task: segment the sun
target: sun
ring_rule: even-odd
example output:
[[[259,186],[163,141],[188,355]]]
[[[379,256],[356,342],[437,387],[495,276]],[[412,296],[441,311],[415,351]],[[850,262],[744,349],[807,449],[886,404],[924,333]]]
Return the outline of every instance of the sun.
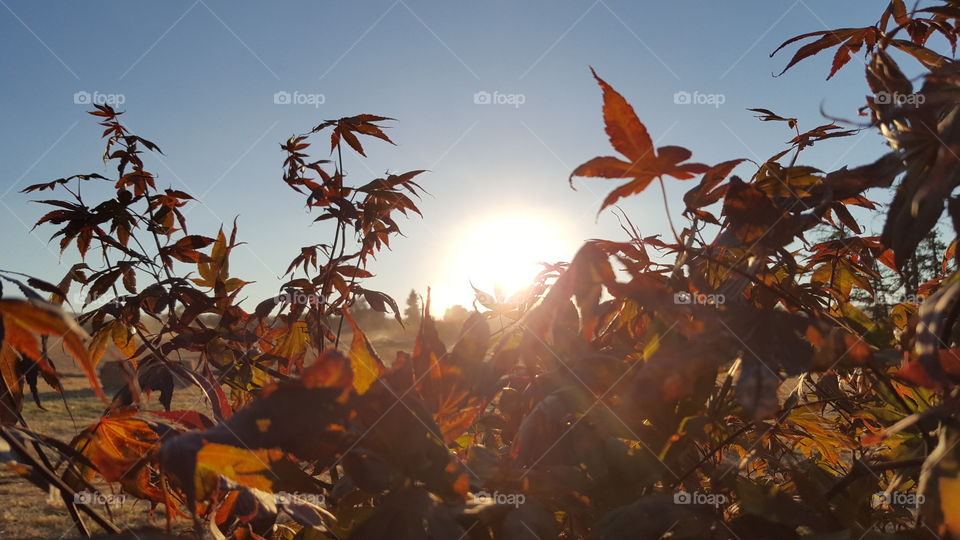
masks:
[[[507,212],[493,212],[470,220],[456,233],[441,283],[437,284],[434,295],[441,310],[457,303],[469,307],[474,297],[471,285],[491,294],[498,290],[507,297],[529,285],[543,268],[541,262],[553,263],[570,259],[576,245],[563,219],[548,212],[531,210],[514,210]]]

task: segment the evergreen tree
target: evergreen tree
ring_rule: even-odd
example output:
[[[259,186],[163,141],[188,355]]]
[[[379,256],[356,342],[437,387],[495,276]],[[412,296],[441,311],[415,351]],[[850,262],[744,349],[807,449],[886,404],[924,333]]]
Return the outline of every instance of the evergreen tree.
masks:
[[[404,317],[407,323],[415,325],[419,323],[421,316],[421,311],[419,295],[417,294],[415,290],[411,289],[406,301],[406,307],[404,311]]]

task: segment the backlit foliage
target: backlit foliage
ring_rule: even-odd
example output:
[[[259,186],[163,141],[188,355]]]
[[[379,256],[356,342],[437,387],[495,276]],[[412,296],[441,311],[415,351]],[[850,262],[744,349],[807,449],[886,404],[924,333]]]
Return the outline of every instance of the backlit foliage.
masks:
[[[801,120],[754,108],[762,128],[789,138],[784,149],[760,164],[734,156],[717,164],[698,164],[687,147],[655,145],[627,98],[597,74],[606,133],[617,156],[594,157],[571,171],[571,183],[602,177],[622,180],[602,203],[600,211],[628,196],[652,197],[651,183],[686,182],[684,225],[667,239],[641,236],[624,214],[624,240],[591,239],[567,263],[546,267],[530,288],[509,298],[477,290],[477,301],[456,342],[443,342],[426,303],[413,349],[383,360],[349,312],[357,298],[402,322],[395,300],[363,286],[368,264],[399,233],[398,214],[418,214],[419,170],[350,185],[343,170],[342,151],[364,152],[370,137],[392,142],[382,129],[386,118],[368,114],[328,121],[284,143],[283,181],[334,228],[333,237],[300,249],[278,294],[248,309],[238,301],[247,281],[230,273],[230,257],[238,246],[237,225],[209,236],[189,233],[182,209],[193,197],[179,190],[159,190],[143,159],[158,146],[127,131],[112,107],[96,106],[107,143],[104,159],[116,165],[116,178],[80,174],[23,190],[63,194],[37,222],[82,260],[57,285],[6,271],[1,276],[27,299],[1,298],[2,435],[18,453],[12,467],[40,487],[60,489],[75,521],[117,530],[99,510],[71,502],[98,477],[163,511],[166,521],[229,538],[461,539],[584,538],[599,540],[674,538],[960,538],[959,396],[960,340],[955,325],[960,309],[956,238],[942,254],[938,271],[900,303],[869,311],[856,298],[873,295],[882,271],[898,272],[947,213],[960,231],[960,100],[960,63],[927,47],[931,36],[956,46],[960,1],[912,11],[893,0],[874,26],[809,33],[783,44],[802,43],[784,69],[834,48],[830,77],[862,54],[870,90],[861,114],[889,142],[889,152],[873,162],[827,171],[804,163],[804,149],[858,132],[835,122],[806,129]],[[105,415],[67,444],[34,433],[20,416],[25,384],[36,392],[36,372],[58,389],[58,374],[46,351],[62,344],[105,401]],[[126,356],[130,385],[113,397],[101,393],[94,367],[112,345]],[[206,398],[204,410],[170,410],[175,378],[197,386]],[[867,236],[857,217],[885,211],[883,234]],[[311,159],[306,150],[328,131],[333,161]],[[80,195],[92,182],[113,186],[110,198],[94,204]],[[71,305],[88,336],[62,306],[78,286],[91,306]],[[906,78],[897,62],[919,62],[920,79]],[[893,193],[888,209],[869,198]],[[143,407],[155,395],[165,411]],[[351,341],[340,343],[345,324]]]

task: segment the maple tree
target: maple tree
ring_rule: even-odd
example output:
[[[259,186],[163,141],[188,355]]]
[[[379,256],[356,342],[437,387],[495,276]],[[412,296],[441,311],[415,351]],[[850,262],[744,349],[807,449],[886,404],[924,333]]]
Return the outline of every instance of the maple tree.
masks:
[[[426,295],[421,316],[403,315],[419,325],[414,348],[385,363],[351,312],[357,301],[403,322],[397,302],[364,286],[367,263],[399,233],[397,214],[418,214],[419,169],[351,186],[343,170],[343,145],[365,157],[362,135],[391,143],[382,126],[389,118],[367,114],[327,121],[284,143],[283,179],[322,220],[334,222],[332,239],[301,248],[278,295],[247,309],[238,298],[247,283],[229,272],[238,227],[209,236],[188,233],[182,208],[194,199],[180,190],[159,190],[142,159],[158,146],[127,131],[111,106],[96,106],[116,179],[87,173],[31,186],[25,192],[65,191],[66,198],[38,201],[52,208],[37,224],[56,227],[62,251],[74,245],[81,259],[58,284],[6,271],[0,275],[26,298],[0,297],[0,434],[16,453],[12,468],[43,489],[59,490],[81,533],[90,521],[111,532],[121,529],[94,506],[74,504],[73,495],[99,478],[163,511],[168,525],[181,519],[220,538],[458,539],[581,538],[960,538],[960,338],[959,199],[952,194],[960,182],[959,63],[927,47],[934,33],[954,48],[960,28],[960,3],[952,0],[913,10],[894,0],[873,26],[810,33],[788,40],[778,50],[805,41],[783,69],[835,47],[829,78],[862,52],[871,91],[861,112],[889,144],[889,152],[872,163],[829,171],[802,164],[805,148],[856,133],[835,122],[803,130],[799,119],[756,108],[757,119],[789,130],[786,148],[760,164],[737,157],[711,165],[690,161],[694,152],[679,146],[657,147],[629,101],[596,72],[609,144],[621,155],[592,158],[571,171],[570,184],[600,177],[625,180],[601,202],[600,212],[627,196],[646,196],[651,183],[688,181],[680,230],[666,207],[673,238],[643,237],[623,214],[625,240],[590,239],[569,262],[546,267],[530,287],[511,297],[480,291],[455,343],[442,341]],[[21,416],[26,383],[36,396],[36,372],[57,389],[60,376],[46,351],[61,342],[105,404],[105,414],[67,443],[33,432]],[[102,392],[94,368],[111,345],[123,353],[130,383],[111,397]],[[919,284],[914,256],[932,232],[946,235],[945,210],[955,232],[946,247],[930,243],[938,262]],[[186,380],[205,396],[208,410],[170,410],[175,378]],[[863,305],[890,276],[908,281],[909,295],[890,305]],[[63,307],[74,284],[83,287],[87,305],[107,294],[111,301],[98,307],[72,306],[89,336]],[[114,196],[91,207],[81,196],[81,184],[108,181]],[[312,160],[306,152],[314,135],[329,129],[333,160]],[[856,216],[886,211],[882,234],[867,235]],[[920,88],[902,73],[895,55],[923,68]],[[867,197],[891,192],[888,209]],[[146,408],[152,390],[164,411]]]

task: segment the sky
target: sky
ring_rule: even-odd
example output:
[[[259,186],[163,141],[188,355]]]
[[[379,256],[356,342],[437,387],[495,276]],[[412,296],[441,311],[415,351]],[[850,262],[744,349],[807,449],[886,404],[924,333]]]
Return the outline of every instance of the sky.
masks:
[[[784,124],[759,122],[747,108],[760,106],[800,120],[801,129],[827,123],[820,111],[853,119],[867,91],[859,59],[828,81],[829,53],[804,62],[777,78],[796,46],[772,58],[768,55],[785,39],[806,32],[874,23],[886,1],[786,0],[707,2],[700,0],[563,0],[460,2],[429,0],[244,2],[228,0],[51,2],[0,0],[0,69],[5,75],[0,91],[3,125],[0,129],[0,267],[57,282],[78,257],[73,247],[61,256],[50,228],[29,229],[45,210],[19,191],[28,185],[79,173],[111,173],[101,160],[103,145],[87,99],[113,100],[131,131],[160,145],[165,155],[147,158],[145,167],[158,176],[158,187],[185,190],[201,201],[187,212],[191,233],[211,235],[237,217],[242,245],[235,251],[230,273],[249,281],[249,306],[277,292],[284,271],[301,247],[329,240],[332,231],[306,211],[303,198],[283,184],[281,142],[325,120],[367,112],[395,118],[388,132],[397,145],[366,141],[367,160],[347,151],[343,164],[350,183],[362,184],[389,171],[428,169],[419,182],[429,192],[419,205],[425,217],[399,221],[404,234],[369,267],[377,275],[366,284],[403,300],[410,289],[434,291],[435,311],[472,300],[471,283],[489,291],[502,278],[508,287],[538,261],[569,260],[584,239],[625,239],[612,212],[596,213],[615,180],[578,179],[572,191],[566,178],[577,165],[597,155],[615,155],[603,131],[600,90],[590,75],[590,66],[631,102],[657,144],[691,148],[695,160],[709,164],[740,157],[762,161],[781,150],[792,135]],[[801,162],[827,170],[871,162],[886,150],[880,137],[868,133],[811,148]],[[659,192],[650,190],[619,205],[644,235],[669,233]],[[675,220],[682,209],[681,196],[693,184],[670,180],[666,188]],[[312,146],[316,160],[329,157],[325,135]],[[679,92],[689,92],[692,103],[682,103]]]

